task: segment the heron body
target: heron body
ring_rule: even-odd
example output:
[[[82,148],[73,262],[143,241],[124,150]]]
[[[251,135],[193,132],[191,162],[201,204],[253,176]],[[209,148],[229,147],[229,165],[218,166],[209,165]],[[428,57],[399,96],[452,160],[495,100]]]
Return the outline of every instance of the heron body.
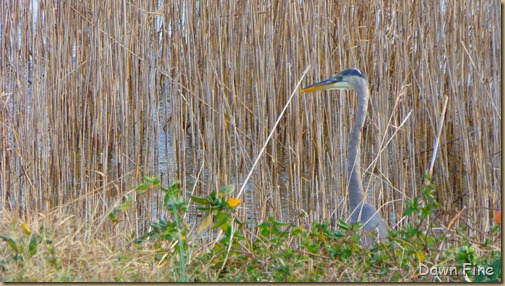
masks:
[[[349,201],[349,208],[351,213],[350,220],[351,223],[361,222],[365,231],[375,231],[380,238],[387,238],[388,231],[388,227],[378,212],[376,208],[368,203],[365,196],[361,175],[360,154],[361,130],[364,125],[367,113],[368,103],[370,94],[369,90],[368,81],[361,71],[355,68],[351,68],[343,71],[336,75],[330,78],[303,88],[300,92],[310,92],[320,90],[353,90],[357,93],[358,99],[355,122],[350,132],[348,148],[347,173],[349,177],[348,195]]]

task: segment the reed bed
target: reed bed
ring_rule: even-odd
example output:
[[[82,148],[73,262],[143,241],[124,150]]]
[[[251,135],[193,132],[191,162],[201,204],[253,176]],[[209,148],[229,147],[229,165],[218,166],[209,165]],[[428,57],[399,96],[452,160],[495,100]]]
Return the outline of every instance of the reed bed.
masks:
[[[0,5],[1,52],[0,121],[0,209],[8,210],[9,215],[29,222],[35,215],[52,213],[64,217],[71,216],[86,225],[94,225],[90,238],[101,228],[118,233],[146,229],[162,205],[159,194],[150,193],[126,219],[126,223],[115,226],[104,220],[114,203],[147,175],[160,175],[166,184],[178,178],[187,194],[204,195],[229,183],[240,187],[306,66],[311,66],[303,85],[331,76],[347,67],[358,67],[370,78],[371,100],[361,148],[364,179],[372,204],[382,206],[381,212],[392,227],[405,223],[402,215],[406,200],[417,196],[428,169],[445,96],[449,100],[433,177],[441,207],[439,218],[447,224],[463,209],[462,218],[456,224],[468,224],[470,236],[490,228],[493,210],[501,203],[501,38],[499,1],[442,1],[436,4],[419,1],[156,1],[3,1]],[[263,221],[269,214],[281,220],[304,224],[347,216],[345,167],[349,131],[353,123],[355,98],[352,92],[331,92],[295,96],[255,170],[242,197],[241,216]]]

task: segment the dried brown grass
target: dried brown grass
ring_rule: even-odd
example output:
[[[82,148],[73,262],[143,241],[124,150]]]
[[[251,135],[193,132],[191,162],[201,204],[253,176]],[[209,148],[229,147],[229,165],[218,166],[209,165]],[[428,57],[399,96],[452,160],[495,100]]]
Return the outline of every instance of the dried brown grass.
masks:
[[[449,98],[438,158],[434,168],[434,181],[442,208],[440,218],[447,223],[463,208],[467,208],[460,223],[469,224],[470,231],[488,229],[492,221],[492,210],[500,204],[501,162],[501,82],[500,9],[498,1],[456,1],[439,5],[421,2],[313,1],[264,2],[248,1],[179,1],[158,5],[159,1],[122,2],[118,1],[41,1],[38,7],[37,22],[30,1],[1,1],[0,8],[2,36],[0,62],[2,83],[0,87],[0,208],[8,210],[10,216],[28,221],[39,213],[53,212],[63,216],[71,215],[85,223],[101,222],[113,204],[145,175],[160,174],[165,182],[180,178],[185,191],[197,194],[206,193],[231,182],[240,186],[306,66],[313,66],[305,83],[326,78],[345,68],[358,67],[367,74],[371,83],[372,95],[362,146],[365,184],[372,193],[373,205],[382,206],[382,214],[392,225],[401,223],[405,200],[417,196],[431,157],[439,119],[445,96]],[[353,122],[354,96],[349,93],[329,93],[295,97],[255,170],[244,195],[243,215],[261,220],[268,215],[301,223],[346,217],[344,169],[348,133]],[[111,231],[125,232],[147,228],[154,208],[161,209],[161,201],[151,193],[120,227],[104,223],[102,227]]]

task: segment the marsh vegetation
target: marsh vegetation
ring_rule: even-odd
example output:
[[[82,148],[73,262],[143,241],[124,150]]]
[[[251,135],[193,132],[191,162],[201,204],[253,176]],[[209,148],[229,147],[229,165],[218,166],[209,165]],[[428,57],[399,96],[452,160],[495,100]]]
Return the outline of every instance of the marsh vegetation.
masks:
[[[169,280],[210,281],[297,281],[400,281],[465,280],[464,276],[435,278],[416,275],[420,262],[430,267],[441,263],[491,265],[501,260],[501,227],[496,215],[501,204],[501,9],[499,1],[442,1],[436,4],[417,1],[168,1],[1,1],[0,100],[0,277],[5,281],[165,281]],[[372,249],[361,248],[357,232],[345,223],[347,217],[345,164],[348,135],[354,119],[355,97],[351,93],[332,91],[317,95],[295,95],[240,197],[236,196],[290,95],[297,90],[297,83],[309,84],[349,67],[359,67],[369,78],[371,91],[369,114],[362,132],[362,172],[370,203],[379,207],[382,215],[396,234]],[[174,231],[172,236],[152,236],[140,243],[134,242],[157,228]],[[202,208],[202,199],[210,200],[227,213]],[[430,179],[426,180],[437,137],[438,151]],[[220,190],[231,184],[236,191],[218,196]],[[170,195],[161,186],[173,186]],[[441,116],[447,98],[445,117]],[[310,65],[306,78],[302,73]]]

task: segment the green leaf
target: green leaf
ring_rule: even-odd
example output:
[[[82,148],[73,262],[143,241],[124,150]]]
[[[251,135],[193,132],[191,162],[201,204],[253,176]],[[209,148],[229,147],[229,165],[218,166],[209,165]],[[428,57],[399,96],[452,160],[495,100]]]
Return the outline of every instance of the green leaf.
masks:
[[[148,189],[151,185],[152,184],[146,183],[140,183],[142,184],[138,184],[135,188],[137,190],[144,190]]]
[[[152,182],[154,181],[154,177],[144,176],[143,177],[143,178],[145,181]]]
[[[434,192],[430,191],[431,190],[426,190],[424,193],[425,197],[434,200],[432,199],[436,199],[435,198]]]
[[[119,206],[119,210],[124,211],[130,208],[131,206],[131,205],[130,201],[127,201],[123,203]]]
[[[144,178],[143,176],[144,180],[149,182],[153,184],[154,185],[160,184],[159,183],[159,178],[156,176],[148,177],[150,176],[144,176]]]
[[[204,218],[204,219],[196,231],[201,232],[206,229],[212,224],[213,221],[213,217],[210,213],[208,216]]]
[[[297,227],[291,230],[291,234],[295,236],[302,235],[300,234],[304,233],[304,231],[302,227],[300,226]]]
[[[421,216],[423,219],[429,216],[432,212],[432,206],[431,204],[427,204],[425,208],[423,208],[421,212]]]
[[[413,197],[415,198],[411,201],[412,200],[406,200],[407,208],[406,210],[405,208],[404,215],[409,215],[413,213],[414,212],[418,212],[419,210],[418,198],[417,197]]]
[[[117,217],[117,208],[115,208],[109,213],[108,217],[109,215],[109,218],[113,221],[111,222],[118,223],[119,221],[119,219]]]
[[[343,233],[339,231],[335,231],[334,233],[335,237],[344,237],[345,236],[344,233]]]
[[[130,193],[126,195],[126,199],[128,202],[132,202],[135,201],[135,198],[133,194],[131,193]]]
[[[289,223],[278,221],[274,221],[276,220],[272,221],[272,224],[276,226],[284,226],[289,225]]]
[[[37,252],[37,248],[39,243],[39,239],[41,239],[37,236],[31,238],[29,245],[29,254],[30,256],[34,256]]]
[[[423,251],[421,250],[417,250],[416,255],[417,253],[417,257],[419,261],[424,262],[425,258],[425,255]]]
[[[234,184],[230,184],[228,185],[227,185],[223,187],[219,190],[219,194],[222,196],[230,194],[234,192],[235,190],[235,186]]]
[[[343,229],[348,230],[350,229],[350,225],[346,222],[343,220],[339,219],[337,223],[337,227],[338,226]]]
[[[179,186],[180,182],[179,180],[175,180],[169,187],[167,191],[171,194],[170,195],[174,196],[178,195],[181,190]]]
[[[0,238],[1,238],[9,244],[10,246],[16,253],[19,252],[19,249],[15,241],[11,238],[1,235],[0,234]]]
[[[225,232],[226,232],[230,229],[229,226],[229,222],[227,221],[225,221],[225,223],[221,225],[220,226],[221,229]]]
[[[216,221],[212,228],[216,228],[221,226],[222,225],[227,222],[230,215],[229,213],[225,213],[221,212],[216,217]]]
[[[203,198],[194,196],[190,196],[190,199],[196,203],[203,205],[209,205],[212,203],[207,199]]]
[[[26,235],[31,235],[31,231],[29,227],[24,223],[22,223],[21,226],[23,230]]]

